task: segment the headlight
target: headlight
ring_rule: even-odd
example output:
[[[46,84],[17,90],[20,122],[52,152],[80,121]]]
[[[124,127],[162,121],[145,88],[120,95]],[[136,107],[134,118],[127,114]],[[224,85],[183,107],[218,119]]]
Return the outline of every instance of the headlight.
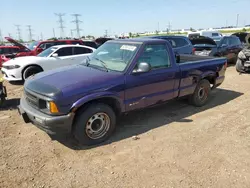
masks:
[[[58,113],[59,111],[56,104],[52,101],[48,102],[46,102],[46,108],[52,113]]]
[[[49,111],[50,109],[50,102],[47,101],[46,103],[46,107]]]
[[[21,67],[18,65],[3,65],[3,68],[11,70],[9,69],[16,69]]]

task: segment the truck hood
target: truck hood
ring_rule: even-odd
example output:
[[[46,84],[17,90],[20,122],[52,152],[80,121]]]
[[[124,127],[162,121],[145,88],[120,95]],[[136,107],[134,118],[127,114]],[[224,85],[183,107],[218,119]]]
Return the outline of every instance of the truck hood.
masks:
[[[9,37],[5,37],[5,39],[16,46],[17,46],[22,49],[27,49],[25,50],[31,51],[31,50],[22,44],[15,40]]]
[[[25,87],[33,91],[41,94],[47,96],[51,97],[55,96],[58,91],[62,92],[63,96],[79,95],[77,94],[89,93],[93,91],[100,90],[106,90],[114,85],[116,81],[117,84],[117,79],[123,78],[124,74],[115,72],[106,72],[95,68],[87,67],[83,65],[74,65],[70,66],[63,67],[48,71],[37,74],[31,78],[26,81]],[[54,94],[50,89],[50,93],[46,93],[47,88],[54,88]]]
[[[18,57],[13,59],[11,59],[3,64],[4,65],[20,65],[26,63],[24,64],[31,63],[37,63],[42,60],[46,60],[47,59],[46,57],[30,56],[26,56],[22,57]]]

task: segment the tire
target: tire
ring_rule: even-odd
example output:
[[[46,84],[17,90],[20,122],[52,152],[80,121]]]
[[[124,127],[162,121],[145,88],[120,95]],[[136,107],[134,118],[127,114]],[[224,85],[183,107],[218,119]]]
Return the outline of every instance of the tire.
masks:
[[[193,95],[190,96],[189,100],[191,104],[195,106],[200,107],[204,105],[205,105],[209,98],[211,91],[210,82],[208,80],[204,79],[202,80],[198,83],[194,92]]]
[[[23,80],[25,80],[29,77],[43,71],[40,67],[36,66],[31,66],[27,67],[23,72],[23,76],[22,74]]]
[[[74,122],[73,129],[73,134],[80,144],[89,146],[91,145],[95,145],[103,142],[109,138],[111,136],[115,129],[116,123],[116,116],[112,108],[109,106],[105,104],[95,103],[97,104],[92,104],[85,109],[81,109],[77,113],[76,118]]]

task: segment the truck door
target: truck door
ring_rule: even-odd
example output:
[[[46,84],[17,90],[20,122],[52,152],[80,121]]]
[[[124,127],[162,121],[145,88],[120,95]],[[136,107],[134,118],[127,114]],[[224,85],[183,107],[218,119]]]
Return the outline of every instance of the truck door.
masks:
[[[149,44],[145,45],[143,51],[140,56],[136,59],[137,64],[141,62],[148,62],[151,66],[151,70],[148,72],[139,74],[135,74],[131,73],[126,75],[126,79],[125,102],[126,110],[132,110],[141,108],[153,105],[173,98],[175,89],[174,89],[178,71],[178,67],[174,66],[176,64],[172,64],[166,44],[164,43],[160,44],[158,43],[156,44]],[[133,68],[135,69],[138,67],[136,66]]]

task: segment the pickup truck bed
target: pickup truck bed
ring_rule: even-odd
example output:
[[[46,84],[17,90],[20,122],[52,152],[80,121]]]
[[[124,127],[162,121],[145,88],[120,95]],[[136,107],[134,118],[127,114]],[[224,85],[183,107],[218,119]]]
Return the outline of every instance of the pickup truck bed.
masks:
[[[226,58],[201,57],[189,55],[182,55],[178,57],[174,52],[170,44],[166,40],[148,39],[111,40],[101,46],[90,56],[89,60],[78,65],[37,74],[33,78],[26,81],[24,87],[25,94],[20,102],[19,111],[26,122],[31,122],[50,134],[58,134],[64,131],[73,133],[78,141],[86,145],[90,145],[99,143],[110,137],[115,128],[117,119],[120,114],[130,112],[134,110],[142,109],[168,101],[180,97],[187,96],[192,104],[199,107],[206,104],[210,95],[210,90],[219,86],[224,80],[227,63]]]

